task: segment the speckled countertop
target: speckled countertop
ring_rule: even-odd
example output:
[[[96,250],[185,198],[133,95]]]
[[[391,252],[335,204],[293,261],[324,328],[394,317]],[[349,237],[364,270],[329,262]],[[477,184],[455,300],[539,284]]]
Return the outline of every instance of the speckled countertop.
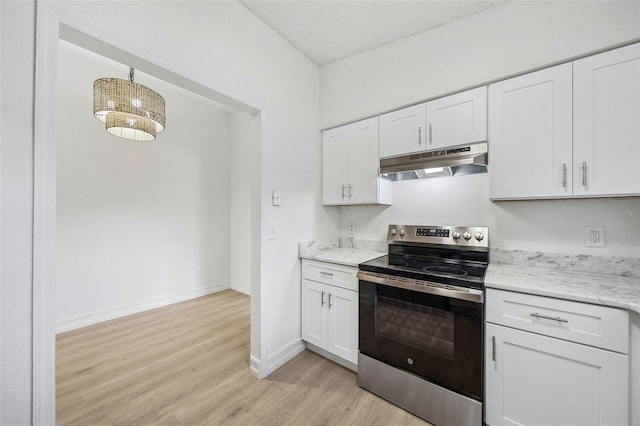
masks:
[[[299,243],[299,257],[303,259],[308,259],[338,264],[355,267],[359,264],[384,255],[386,254],[387,246],[386,241],[365,240],[350,238],[336,238],[334,239],[325,239]]]
[[[491,250],[491,263],[485,277],[485,287],[520,292],[590,303],[626,309],[640,313],[640,277],[636,276],[640,259],[632,258],[557,255],[532,252]]]

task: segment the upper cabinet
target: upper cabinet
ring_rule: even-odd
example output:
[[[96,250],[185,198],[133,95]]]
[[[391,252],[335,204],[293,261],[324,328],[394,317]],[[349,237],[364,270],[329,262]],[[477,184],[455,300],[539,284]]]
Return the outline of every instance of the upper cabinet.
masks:
[[[565,64],[496,83],[489,86],[489,135],[491,198],[529,198],[545,196],[565,196],[571,194],[572,136],[572,64]]]
[[[323,205],[374,204],[391,204],[391,182],[379,178],[378,133],[378,117],[368,119],[322,132],[323,146]]]
[[[481,87],[381,115],[379,124],[380,128],[380,158],[386,158],[428,150],[482,141],[487,140],[487,97],[486,86]]]
[[[640,43],[489,85],[489,134],[491,199],[516,199],[640,195]]]
[[[426,109],[424,103],[388,113],[379,116],[379,154],[380,158],[387,158],[409,153],[417,152],[425,149],[425,125],[426,117],[425,113]]]
[[[487,89],[485,85],[477,88],[431,101],[426,103],[427,137],[426,149],[434,149],[483,141],[487,141]]]
[[[573,71],[574,97],[574,167],[578,170],[574,175],[574,195],[584,196],[595,195],[632,195],[640,193],[640,43],[622,48],[585,58],[575,62]]]

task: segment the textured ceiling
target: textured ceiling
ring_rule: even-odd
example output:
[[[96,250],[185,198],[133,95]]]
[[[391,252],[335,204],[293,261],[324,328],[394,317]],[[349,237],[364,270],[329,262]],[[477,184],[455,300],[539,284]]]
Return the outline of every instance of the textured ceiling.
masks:
[[[376,1],[340,0],[291,1],[273,0],[239,0],[243,5],[319,66],[375,48],[392,42],[483,11],[489,8],[507,3],[506,1],[410,0]]]

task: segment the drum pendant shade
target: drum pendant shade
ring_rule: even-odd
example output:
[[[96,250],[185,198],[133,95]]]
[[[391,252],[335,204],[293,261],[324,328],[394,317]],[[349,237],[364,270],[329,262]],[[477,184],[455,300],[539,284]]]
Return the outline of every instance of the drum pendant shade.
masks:
[[[143,85],[133,82],[133,68],[131,68],[128,80],[113,78],[102,78],[95,80],[93,85],[94,99],[94,116],[104,123],[108,132],[122,138],[139,141],[154,141],[157,134],[165,130],[165,102],[163,97],[151,89]]]

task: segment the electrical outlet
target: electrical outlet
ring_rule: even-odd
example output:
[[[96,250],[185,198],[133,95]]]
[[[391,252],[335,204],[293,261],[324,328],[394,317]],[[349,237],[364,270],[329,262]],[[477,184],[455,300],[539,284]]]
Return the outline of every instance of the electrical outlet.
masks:
[[[278,238],[278,228],[276,224],[270,223],[268,226],[268,239],[270,240],[274,240]]]
[[[605,247],[605,236],[604,227],[585,227],[585,247],[594,247],[601,248]]]
[[[201,276],[201,269],[197,268],[196,268],[194,273],[196,278],[200,278]]]
[[[353,235],[355,233],[356,227],[356,222],[354,221],[350,221],[352,222],[348,222],[348,230],[349,234]]]

